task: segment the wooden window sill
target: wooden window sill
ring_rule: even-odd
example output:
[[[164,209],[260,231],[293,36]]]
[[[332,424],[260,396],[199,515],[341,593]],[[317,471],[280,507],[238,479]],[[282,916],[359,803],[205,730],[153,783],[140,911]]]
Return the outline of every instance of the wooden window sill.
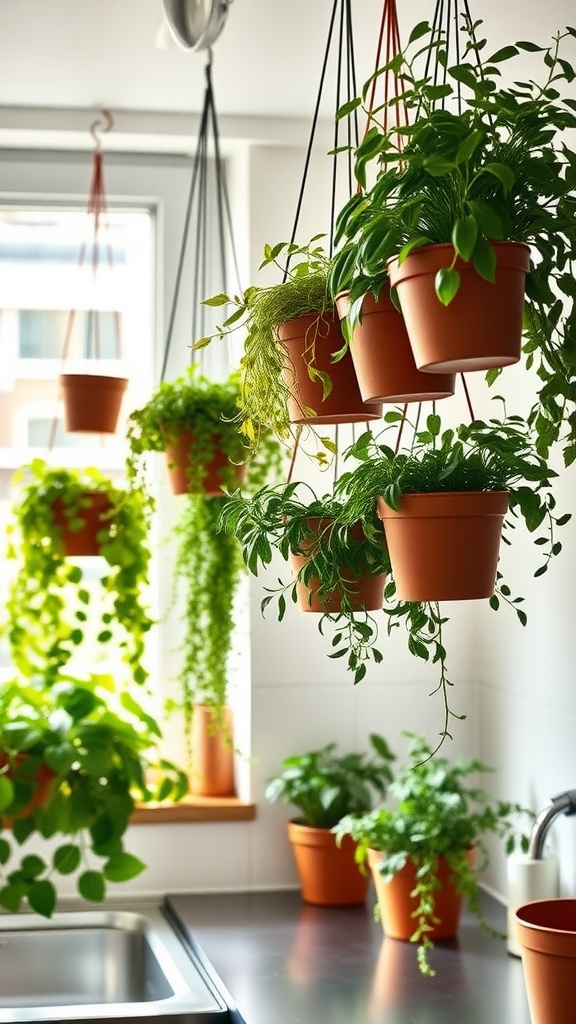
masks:
[[[192,822],[217,822],[253,820],[256,816],[256,804],[245,802],[235,797],[202,797],[189,795],[179,802],[174,804],[145,804],[138,807],[131,817],[131,824],[146,824]]]

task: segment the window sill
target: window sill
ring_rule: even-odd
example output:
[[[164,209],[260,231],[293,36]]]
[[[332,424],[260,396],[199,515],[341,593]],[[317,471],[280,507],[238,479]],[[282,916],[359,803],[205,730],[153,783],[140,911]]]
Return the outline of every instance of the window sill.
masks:
[[[235,797],[204,797],[188,795],[180,802],[173,804],[145,804],[138,807],[131,817],[131,824],[146,824],[192,822],[220,822],[253,820],[256,816],[256,804],[245,802]]]

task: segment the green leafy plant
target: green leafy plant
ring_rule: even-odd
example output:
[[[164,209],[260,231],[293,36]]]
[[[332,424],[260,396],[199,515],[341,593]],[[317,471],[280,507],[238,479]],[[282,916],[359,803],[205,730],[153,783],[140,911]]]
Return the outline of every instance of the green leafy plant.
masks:
[[[434,413],[427,418],[425,430],[415,430],[412,450],[396,452],[369,432],[364,433],[345,453],[345,458],[356,461],[355,467],[338,480],[336,495],[345,499],[349,517],[363,516],[380,494],[391,507],[398,509],[402,494],[449,491],[508,490],[509,510],[504,522],[503,541],[510,544],[519,519],[523,522],[544,558],[533,575],[539,576],[546,572],[551,560],[563,550],[556,531],[570,520],[570,514],[556,516],[556,502],[550,486],[557,475],[537,451],[521,417],[509,416],[503,421],[492,419],[460,425],[454,429],[443,430],[440,417]],[[388,622],[388,633],[404,625],[408,635],[408,648],[415,657],[438,664],[440,676],[438,684],[444,703],[444,723],[439,737],[450,736],[449,721],[454,714],[449,705],[448,693],[452,684],[448,676],[445,628],[448,619],[437,602],[408,602],[397,599],[395,584],[392,577],[386,584],[384,609]],[[513,597],[510,588],[498,570],[496,589],[488,603],[496,612],[504,603],[513,609],[523,626],[527,620],[522,597]],[[406,420],[402,413],[391,411],[385,417],[388,429],[397,429]]]
[[[307,588],[314,580],[318,601],[325,606],[335,591],[340,595],[340,611],[322,613],[319,620],[320,632],[330,622],[334,628],[332,658],[345,657],[357,683],[366,675],[366,660],[372,656],[377,663],[383,658],[374,645],[378,632],[375,619],[357,603],[358,579],[364,576],[377,576],[388,572],[389,562],[382,532],[376,516],[375,503],[365,503],[362,508],[357,507],[353,518],[345,503],[330,495],[319,498],[302,483],[291,483],[260,488],[251,496],[238,490],[225,501],[222,512],[222,526],[238,538],[246,567],[254,575],[271,564],[275,550],[287,561],[291,555],[306,554],[307,560],[287,585],[282,583],[262,600],[263,613],[274,599],[277,603],[279,621],[283,619],[286,611],[286,594],[296,603],[298,583]]]
[[[362,189],[345,204],[337,219],[335,242],[340,247],[332,263],[331,286],[334,294],[347,288],[351,297],[350,325],[359,319],[364,294],[378,295],[387,276],[387,261],[396,255],[402,262],[414,249],[433,243],[452,243],[453,256],[436,277],[438,300],[448,305],[460,286],[456,258],[472,263],[482,278],[494,281],[495,259],[492,241],[513,240],[530,244],[531,264],[526,283],[525,340],[526,367],[535,366],[541,388],[528,420],[536,429],[538,447],[543,456],[560,437],[567,465],[576,458],[576,287],[572,268],[576,249],[576,153],[568,147],[567,130],[576,127],[575,101],[571,94],[575,71],[563,54],[567,42],[574,44],[576,29],[559,32],[546,47],[524,40],[485,56],[486,40],[479,38],[480,21],[469,27],[458,62],[450,66],[445,40],[436,38],[425,21],[414,28],[406,48],[375,74],[390,73],[398,77],[401,98],[394,93],[387,103],[394,124],[384,131],[381,108],[370,112],[371,126],[355,152],[356,175]],[[503,84],[501,65],[527,52],[541,56],[542,80],[524,80]],[[411,125],[397,128],[394,107],[404,102]],[[342,117],[365,102],[373,80],[368,81],[360,98],[342,108]],[[419,61],[431,55],[431,72],[422,71]],[[488,371],[488,380],[492,383],[499,371]]]
[[[477,758],[464,758],[453,761],[433,754],[431,747],[421,734],[407,732],[410,741],[408,762],[401,766],[388,788],[388,795],[395,799],[395,807],[381,806],[361,816],[352,814],[343,818],[333,830],[338,840],[349,834],[358,844],[356,855],[360,864],[365,864],[368,848],[383,854],[379,869],[385,881],[391,881],[410,859],[417,867],[416,886],[412,894],[417,899],[411,941],[417,944],[418,965],[423,974],[433,976],[435,972],[428,959],[433,944],[429,934],[437,919],[435,908],[439,883],[437,877],[439,857],[446,858],[458,891],[463,895],[476,919],[490,934],[499,935],[484,921],[479,903],[479,877],[489,864],[489,853],[485,838],[491,834],[503,841],[508,855],[519,845],[527,849],[527,838],[518,833],[518,816],[531,815],[528,810],[515,803],[493,799],[475,780],[475,776],[493,770]],[[468,854],[473,848],[476,862],[471,864]]]
[[[213,335],[199,340],[194,347],[199,350],[215,338],[226,339],[231,332],[241,328],[247,331],[240,365],[241,389],[236,419],[240,430],[252,449],[258,447],[262,429],[269,429],[284,442],[291,437],[291,427],[287,409],[287,400],[290,393],[284,374],[287,356],[285,349],[278,341],[277,330],[281,324],[310,313],[320,314],[333,309],[328,280],[330,263],[318,241],[322,236],[317,234],[305,247],[290,243],[266,244],[260,269],[273,265],[284,271],[284,279],[281,283],[267,286],[252,286],[240,295],[220,294],[204,300],[211,307],[232,306],[232,311]],[[331,381],[315,366],[315,331],[310,331],[306,356],[308,372],[312,380],[321,380],[325,396],[331,390]],[[283,259],[287,267],[280,266]]]
[[[144,863],[124,847],[124,836],[137,802],[179,800],[187,790],[187,778],[179,769],[156,754],[160,732],[154,716],[126,690],[115,684],[111,675],[90,675],[79,678],[55,671],[51,665],[49,673],[17,678],[0,685],[0,906],[13,913],[25,902],[38,914],[50,918],[56,906],[59,886],[66,878],[75,874],[78,893],[85,901],[103,902],[108,884],[130,880],[146,868]],[[44,854],[25,852],[25,842],[34,837],[44,840],[63,839],[46,860]],[[35,796],[39,772],[50,779],[44,801],[37,805]]]
[[[129,449],[127,464],[129,478],[143,484],[145,475],[146,455],[151,452],[165,452],[184,430],[195,438],[190,451],[187,471],[191,492],[198,492],[206,475],[206,467],[218,452],[223,452],[231,465],[222,469],[221,482],[224,486],[234,486],[234,467],[245,463],[250,453],[246,440],[239,431],[237,420],[240,391],[240,376],[232,372],[224,382],[213,381],[200,374],[195,363],[173,381],[162,381],[146,404],[130,414],[127,430]]]
[[[11,581],[3,629],[9,641],[13,663],[27,678],[39,671],[55,675],[82,649],[90,632],[101,650],[117,645],[130,680],[143,685],[148,675],[144,662],[145,641],[153,622],[145,601],[149,564],[147,501],[141,489],[120,487],[94,467],[78,470],[49,467],[42,459],[35,459],[14,475],[15,495],[12,506],[13,519],[9,527],[8,559],[16,561],[16,573]],[[95,588],[87,584],[85,569],[65,555],[62,527],[55,512],[58,504],[70,529],[77,532],[85,524],[86,510],[90,502],[87,494],[105,495],[109,506],[102,516],[101,544],[100,553],[106,564],[106,571]]]
[[[337,754],[337,743],[330,743],[320,749],[288,757],[282,761],[282,771],[268,782],[265,794],[270,804],[278,801],[295,806],[299,813],[298,822],[309,827],[331,829],[347,814],[360,815],[373,807],[374,791],[383,799],[393,776],[391,764],[395,757],[384,738],[376,734],[370,734],[371,752]]]

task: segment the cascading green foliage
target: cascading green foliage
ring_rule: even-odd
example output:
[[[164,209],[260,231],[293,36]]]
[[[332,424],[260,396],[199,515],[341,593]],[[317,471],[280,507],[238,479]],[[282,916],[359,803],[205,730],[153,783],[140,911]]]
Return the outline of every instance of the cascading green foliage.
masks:
[[[146,603],[150,555],[146,496],[141,489],[120,487],[94,467],[77,470],[50,467],[40,458],[15,473],[14,480],[13,520],[10,524],[8,558],[16,563],[16,571],[11,581],[3,631],[8,639],[13,663],[26,677],[38,672],[56,674],[82,649],[88,625],[100,645],[116,645],[127,667],[129,680],[143,685],[148,675],[144,659],[145,642],[153,621]],[[78,563],[65,557],[61,529],[55,517],[55,507],[58,502],[72,529],[81,529],[90,493],[105,495],[110,507],[103,516],[101,554],[108,566],[94,594],[94,588],[86,585],[85,572]]]
[[[183,620],[184,634],[181,646],[182,662],[179,673],[180,702],[184,715],[185,735],[189,740],[194,704],[204,704],[213,708],[216,724],[220,725],[222,709],[226,704],[228,689],[229,663],[234,625],[234,604],[243,568],[240,546],[236,537],[220,530],[222,499],[189,494],[181,497],[182,507],[176,531],[178,546],[176,569],[176,582],[183,590]]]
[[[262,430],[269,430],[284,443],[291,439],[291,426],[287,409],[287,400],[290,394],[284,375],[287,357],[285,350],[278,341],[277,330],[280,325],[309,313],[322,313],[333,308],[328,281],[330,261],[316,241],[323,236],[317,235],[305,247],[288,242],[265,246],[264,259],[259,269],[273,265],[282,270],[281,259],[287,263],[285,278],[281,283],[268,286],[252,286],[240,295],[220,294],[204,300],[211,307],[232,306],[232,311],[213,335],[199,340],[194,347],[198,350],[216,339],[227,339],[230,333],[241,328],[247,331],[240,365],[241,388],[236,419],[239,429],[253,451],[257,449]],[[331,385],[330,379],[315,366],[315,331],[310,331],[310,342],[306,356],[308,372],[311,378],[322,382],[325,395],[329,393]]]
[[[383,853],[379,869],[385,881],[391,881],[410,858],[417,867],[416,897],[418,901],[411,940],[417,945],[418,964],[423,974],[433,977],[436,973],[430,963],[429,954],[434,945],[429,936],[434,921],[438,887],[437,876],[439,856],[447,859],[458,890],[465,898],[473,914],[484,929],[495,936],[499,936],[483,918],[479,902],[479,876],[490,863],[486,837],[492,835],[503,841],[508,855],[518,846],[527,849],[527,838],[518,831],[518,818],[534,816],[527,809],[515,803],[491,798],[476,780],[477,775],[492,772],[491,768],[477,758],[464,758],[451,761],[434,753],[423,735],[409,732],[409,759],[398,771],[388,788],[388,795],[395,801],[394,806],[381,806],[364,814],[348,814],[333,828],[338,840],[349,834],[357,843],[357,861],[364,864],[369,848]],[[475,852],[475,865],[471,864],[468,854],[472,848]]]
[[[576,248],[576,152],[570,148],[570,131],[576,127],[576,102],[573,95],[574,69],[565,53],[576,46],[576,29],[569,27],[555,35],[548,46],[522,40],[487,55],[478,20],[463,40],[460,60],[450,67],[445,40],[437,38],[425,21],[413,29],[406,48],[375,74],[392,73],[397,77],[410,124],[397,130],[395,123],[396,92],[388,102],[391,127],[384,131],[382,109],[371,112],[371,127],[355,151],[356,176],[362,188],[344,205],[337,219],[331,279],[332,294],[349,288],[351,301],[350,324],[358,320],[365,293],[378,294],[387,278],[387,261],[396,256],[401,263],[414,249],[433,243],[452,243],[453,250],[435,281],[439,301],[449,305],[460,287],[456,259],[471,263],[484,279],[494,281],[496,260],[492,242],[502,240],[525,242],[531,247],[531,263],[526,283],[524,352],[528,369],[533,366],[539,379],[538,397],[528,417],[542,455],[547,456],[553,444],[561,443],[566,466],[576,459],[576,290],[574,267]],[[500,67],[528,54],[540,62],[540,77],[506,83]],[[342,117],[364,104],[373,80],[369,80],[361,97],[341,109]],[[432,71],[422,70],[421,61],[432,56]],[[500,371],[491,370],[486,377],[491,384]]]

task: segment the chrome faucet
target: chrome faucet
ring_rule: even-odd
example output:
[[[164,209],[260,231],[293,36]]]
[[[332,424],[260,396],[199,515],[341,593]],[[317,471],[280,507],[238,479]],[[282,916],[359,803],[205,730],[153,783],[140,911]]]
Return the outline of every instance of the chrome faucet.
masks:
[[[572,789],[553,798],[551,804],[539,813],[533,826],[529,841],[527,854],[530,859],[542,859],[545,841],[549,830],[556,817],[562,813],[568,817],[576,813],[576,789]]]

